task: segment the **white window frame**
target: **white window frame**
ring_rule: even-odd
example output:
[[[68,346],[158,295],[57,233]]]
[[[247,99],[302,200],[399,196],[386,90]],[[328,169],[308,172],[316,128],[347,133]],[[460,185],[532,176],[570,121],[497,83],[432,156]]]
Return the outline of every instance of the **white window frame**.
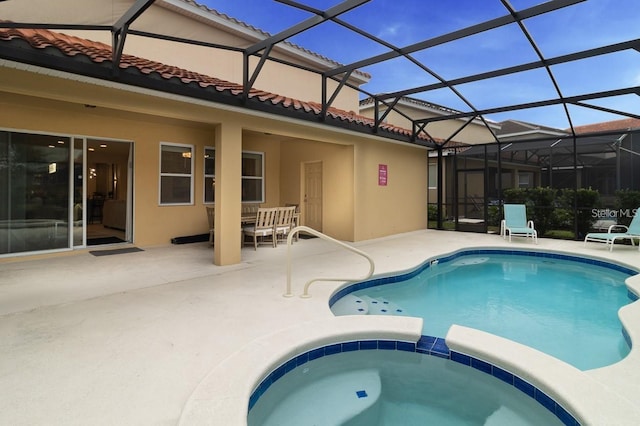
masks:
[[[209,202],[206,198],[207,190],[206,185],[207,187],[207,178],[212,178],[215,185],[215,164],[214,167],[214,174],[207,174],[206,171],[207,170],[206,166],[207,158],[208,160],[207,153],[212,150],[214,154],[214,161],[215,159],[215,147],[209,146],[204,146],[203,165],[203,204],[214,205],[215,203],[215,187],[214,190],[214,200]]]
[[[194,171],[195,147],[191,144],[184,144],[168,142],[160,142],[159,169],[158,194],[158,205],[163,206],[190,205],[194,205]],[[162,159],[163,147],[170,146],[183,148],[187,148],[190,153],[190,174],[172,173],[162,173]],[[186,177],[188,176],[190,180],[190,187],[189,202],[180,202],[174,203],[162,202],[162,177]]]
[[[265,202],[265,153],[256,151],[242,151],[243,158],[245,154],[259,155],[261,160],[261,176],[246,176],[242,175],[242,183],[246,180],[260,180],[261,184],[261,199],[257,200],[246,200],[242,199],[242,203],[259,203],[261,204]]]

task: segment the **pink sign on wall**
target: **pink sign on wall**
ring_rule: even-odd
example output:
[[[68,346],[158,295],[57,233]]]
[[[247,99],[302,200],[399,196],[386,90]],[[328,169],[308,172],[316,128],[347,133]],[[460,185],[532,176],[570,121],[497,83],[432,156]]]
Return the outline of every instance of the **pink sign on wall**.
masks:
[[[378,182],[379,186],[387,186],[388,176],[388,172],[387,165],[385,164],[379,164],[378,169]]]

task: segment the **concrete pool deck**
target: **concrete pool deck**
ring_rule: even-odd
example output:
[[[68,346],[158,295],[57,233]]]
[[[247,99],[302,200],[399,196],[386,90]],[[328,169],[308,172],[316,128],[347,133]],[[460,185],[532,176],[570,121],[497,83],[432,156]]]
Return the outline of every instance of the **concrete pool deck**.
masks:
[[[212,249],[205,243],[144,247],[142,252],[96,257],[86,251],[35,260],[15,258],[0,260],[0,386],[4,397],[0,398],[0,424],[23,425],[176,425],[192,395],[212,370],[223,371],[215,380],[223,394],[241,372],[219,367],[231,362],[245,362],[235,356],[251,345],[275,335],[287,335],[286,331],[334,318],[327,305],[328,297],[341,283],[322,281],[311,286],[311,299],[285,298],[287,247],[243,248],[241,264],[224,267],[212,265]],[[635,246],[616,247],[611,254],[602,244],[540,239],[538,246],[515,237],[512,244],[495,235],[426,230],[352,244],[375,259],[376,274],[411,268],[430,257],[463,248],[488,246],[554,250],[612,260],[640,269],[640,254]],[[293,289],[298,296],[305,281],[320,276],[363,276],[369,268],[366,260],[319,239],[306,239],[293,244]],[[640,353],[636,351],[616,365],[584,373],[605,390],[618,396],[622,402],[640,406]],[[640,324],[640,306],[622,310],[625,324]],[[312,340],[328,330],[310,328],[304,337]],[[611,424],[626,424],[630,420],[622,412],[620,418],[609,417]],[[212,415],[207,424],[234,425]],[[640,342],[640,330],[628,330],[633,342]],[[601,399],[599,392],[593,394],[594,402]],[[292,348],[300,343],[292,339]]]

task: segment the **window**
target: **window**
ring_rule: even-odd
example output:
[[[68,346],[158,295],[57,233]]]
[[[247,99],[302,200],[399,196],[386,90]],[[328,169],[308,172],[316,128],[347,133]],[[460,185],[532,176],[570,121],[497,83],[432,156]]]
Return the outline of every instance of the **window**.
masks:
[[[242,153],[242,202],[264,203],[264,154],[259,152],[251,152],[247,151]]]
[[[435,162],[429,162],[428,167],[428,188],[431,189],[437,189],[438,183],[438,170],[437,163]]]
[[[519,172],[518,175],[518,187],[521,188],[527,188],[532,187],[533,179],[533,173],[531,172]]]
[[[205,147],[204,162],[204,203],[214,203],[215,201],[215,149],[211,147]]]
[[[194,149],[192,145],[161,143],[160,170],[160,205],[175,205],[192,204],[193,196],[193,153]]]

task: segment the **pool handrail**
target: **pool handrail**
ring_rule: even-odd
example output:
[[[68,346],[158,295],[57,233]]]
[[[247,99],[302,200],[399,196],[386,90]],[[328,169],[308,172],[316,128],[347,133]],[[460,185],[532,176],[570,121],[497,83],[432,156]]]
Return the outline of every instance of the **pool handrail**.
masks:
[[[368,255],[362,251],[355,248],[341,241],[335,239],[312,228],[301,225],[291,229],[287,238],[287,276],[286,291],[283,297],[293,297],[291,286],[291,249],[294,236],[303,231],[329,242],[334,243],[346,249],[366,258],[370,265],[369,270],[366,276],[359,278],[315,278],[309,281],[305,284],[303,294],[299,297],[306,298],[310,298],[309,288],[312,283],[318,281],[340,281],[351,282],[369,279],[374,274],[375,266],[373,259]]]

